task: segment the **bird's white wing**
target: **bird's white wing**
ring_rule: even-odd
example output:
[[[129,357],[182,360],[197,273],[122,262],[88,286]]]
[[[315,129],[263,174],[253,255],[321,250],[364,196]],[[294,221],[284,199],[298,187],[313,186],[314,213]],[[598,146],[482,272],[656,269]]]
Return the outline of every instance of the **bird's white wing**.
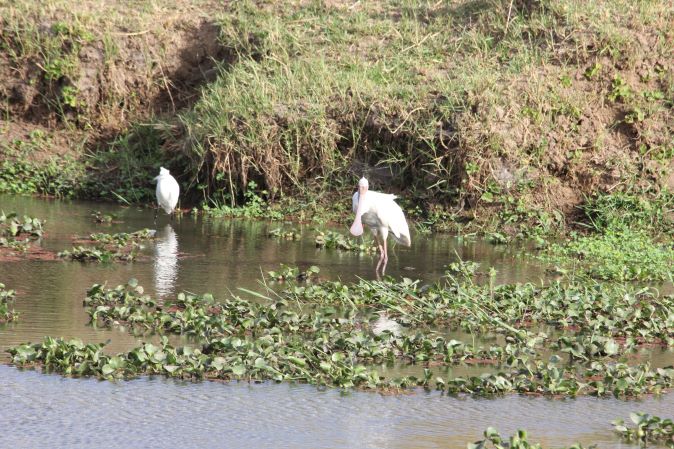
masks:
[[[171,208],[175,208],[178,202],[180,190],[179,184],[177,182],[172,176],[169,181],[169,193],[168,202]]]
[[[157,182],[156,191],[156,196],[158,204],[163,207],[167,203],[168,199],[168,190],[166,180],[160,177]]]
[[[394,195],[390,195],[390,197],[384,200],[381,208],[381,212],[384,216],[382,217],[387,224],[395,239],[400,243],[407,246],[411,246],[411,238],[408,225],[402,208],[393,200]]]
[[[157,201],[160,207],[164,209],[169,214],[175,207],[178,201],[179,195],[179,186],[174,178],[171,177],[161,176],[158,181],[156,191]]]

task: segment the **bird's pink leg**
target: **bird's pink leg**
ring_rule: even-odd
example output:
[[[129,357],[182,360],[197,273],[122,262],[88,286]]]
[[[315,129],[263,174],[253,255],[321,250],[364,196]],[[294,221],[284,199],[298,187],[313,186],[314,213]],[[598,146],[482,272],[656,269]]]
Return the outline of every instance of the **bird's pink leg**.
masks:
[[[375,233],[374,235],[378,248],[380,256],[377,264],[375,272],[377,277],[378,280],[379,278],[379,270],[383,260],[384,256],[384,250],[380,240],[379,237],[378,233]]]
[[[383,264],[381,268],[381,275],[384,276],[386,267],[387,265],[388,258],[387,251],[387,244],[386,240],[383,240]]]

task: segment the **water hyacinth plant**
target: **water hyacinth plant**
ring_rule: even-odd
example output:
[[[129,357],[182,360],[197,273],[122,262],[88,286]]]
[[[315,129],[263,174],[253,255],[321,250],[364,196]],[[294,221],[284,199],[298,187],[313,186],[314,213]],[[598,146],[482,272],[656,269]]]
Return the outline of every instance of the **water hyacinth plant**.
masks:
[[[516,434],[507,438],[502,437],[498,431],[491,426],[484,431],[484,439],[467,445],[467,449],[543,449],[543,446],[537,443],[529,443],[527,432],[523,430],[518,430]],[[578,444],[574,444],[567,449],[582,449],[585,447],[579,444]],[[586,449],[591,449],[597,447],[593,445]]]
[[[346,251],[363,252],[376,252],[377,248],[374,241],[364,241],[358,242],[357,240],[347,237],[340,233],[332,231],[320,231],[315,238],[315,243],[318,248],[333,249],[337,249]]]
[[[620,435],[624,441],[638,443],[643,446],[647,446],[649,443],[658,444],[662,444],[669,448],[674,448],[674,421],[671,419],[664,419],[644,413],[630,413],[630,419],[636,427],[628,427],[623,420],[617,420],[613,422],[615,431]]]
[[[16,251],[27,251],[32,241],[40,238],[43,234],[43,227],[44,221],[37,218],[26,216],[21,218],[14,212],[7,214],[0,212],[0,248],[9,248]]]
[[[268,274],[271,279],[278,282],[290,280],[304,281],[308,281],[316,279],[320,269],[318,266],[310,266],[305,271],[297,267],[293,267],[282,264],[281,263],[278,271],[268,271]]]
[[[134,243],[138,243],[144,240],[154,239],[156,232],[157,231],[145,228],[138,231],[127,233],[124,232],[112,234],[100,233],[95,233],[90,235],[91,240],[104,244],[115,245],[121,247]]]
[[[58,253],[58,257],[70,260],[74,260],[83,262],[87,261],[106,262],[119,261],[126,262],[134,260],[137,256],[140,249],[142,249],[142,241],[154,238],[156,231],[148,229],[144,229],[129,233],[117,233],[113,234],[99,233],[90,234],[90,241],[95,242],[95,246],[78,246],[74,247],[70,250],[66,250]]]
[[[514,393],[566,398],[581,395],[631,397],[662,392],[674,386],[674,367],[652,369],[648,363],[634,363],[624,356],[646,342],[672,346],[674,297],[656,297],[654,292],[623,286],[592,284],[583,281],[545,286],[524,285],[478,286],[467,280],[450,279],[428,286],[412,280],[359,281],[355,283],[327,282],[305,285],[289,282],[284,292],[255,293],[255,302],[236,296],[218,299],[208,294],[179,293],[173,301],[155,301],[134,281],[111,289],[97,283],[88,292],[84,304],[95,326],[123,326],[133,332],[189,335],[198,342],[195,348],[175,348],[164,339],[160,349],[153,347],[150,352],[164,354],[150,366],[146,345],[117,356],[116,370],[104,374],[101,365],[94,375],[104,378],[163,372],[170,376],[228,380],[289,381],[348,388],[393,391],[413,387],[439,390],[445,393],[490,396]],[[52,358],[24,354],[44,354],[44,343],[12,349],[14,364],[54,364]],[[480,375],[448,378],[433,373],[434,366],[479,365],[486,370]],[[378,373],[377,365],[394,363],[418,366],[418,375],[387,378]],[[466,343],[450,336],[457,329],[494,338],[483,343]],[[375,332],[376,319],[384,314],[398,323],[402,332]],[[541,332],[541,325],[554,332]]]
[[[268,232],[268,236],[285,240],[298,240],[301,238],[301,234],[299,230],[291,229],[275,228]]]
[[[126,262],[134,260],[136,256],[136,250],[133,248],[126,252],[124,251],[114,251],[101,247],[95,247],[77,246],[69,250],[65,250],[58,253],[58,257],[68,260],[84,262],[89,262],[89,261],[105,263],[115,261],[121,261]]]
[[[4,284],[0,282],[0,323],[4,323],[14,321],[18,318],[18,313],[11,309],[10,311],[8,303],[14,300],[15,295],[15,291],[10,289],[6,289]]]

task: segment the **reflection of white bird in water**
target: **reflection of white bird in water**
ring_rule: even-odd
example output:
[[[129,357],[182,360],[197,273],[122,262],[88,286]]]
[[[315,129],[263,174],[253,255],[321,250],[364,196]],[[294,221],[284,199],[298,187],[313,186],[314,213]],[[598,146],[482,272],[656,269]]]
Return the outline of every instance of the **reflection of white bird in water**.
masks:
[[[161,167],[159,176],[158,176],[153,179],[157,182],[156,191],[156,195],[158,206],[162,208],[168,214],[170,214],[173,219],[173,212],[177,204],[179,198],[180,188],[177,182],[167,169]],[[155,212],[155,222],[158,214],[158,208]]]
[[[154,270],[155,289],[159,297],[163,297],[172,294],[174,291],[175,282],[178,272],[178,241],[177,236],[170,224],[167,224],[163,231],[163,235],[159,236],[155,247]]]
[[[380,266],[382,276],[385,270],[388,258],[387,251],[387,239],[389,231],[397,242],[407,246],[412,245],[408,226],[403,211],[395,201],[395,195],[368,190],[369,186],[367,179],[361,178],[358,184],[358,191],[353,196],[352,204],[356,217],[349,231],[355,236],[360,236],[363,232],[363,224],[371,228],[380,252],[380,258],[376,268],[376,273],[379,274]]]
[[[386,314],[382,313],[372,326],[372,332],[378,336],[387,331],[394,335],[400,335],[401,329],[401,325],[394,320],[388,318]]]

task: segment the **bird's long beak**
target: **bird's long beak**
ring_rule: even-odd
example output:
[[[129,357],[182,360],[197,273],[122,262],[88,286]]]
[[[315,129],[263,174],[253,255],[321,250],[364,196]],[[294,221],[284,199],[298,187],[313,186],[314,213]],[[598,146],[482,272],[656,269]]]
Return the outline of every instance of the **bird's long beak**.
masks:
[[[355,236],[360,236],[363,232],[363,228],[362,224],[361,217],[364,212],[364,199],[368,188],[364,186],[359,186],[359,200],[357,209],[355,219],[350,229],[351,234]]]

